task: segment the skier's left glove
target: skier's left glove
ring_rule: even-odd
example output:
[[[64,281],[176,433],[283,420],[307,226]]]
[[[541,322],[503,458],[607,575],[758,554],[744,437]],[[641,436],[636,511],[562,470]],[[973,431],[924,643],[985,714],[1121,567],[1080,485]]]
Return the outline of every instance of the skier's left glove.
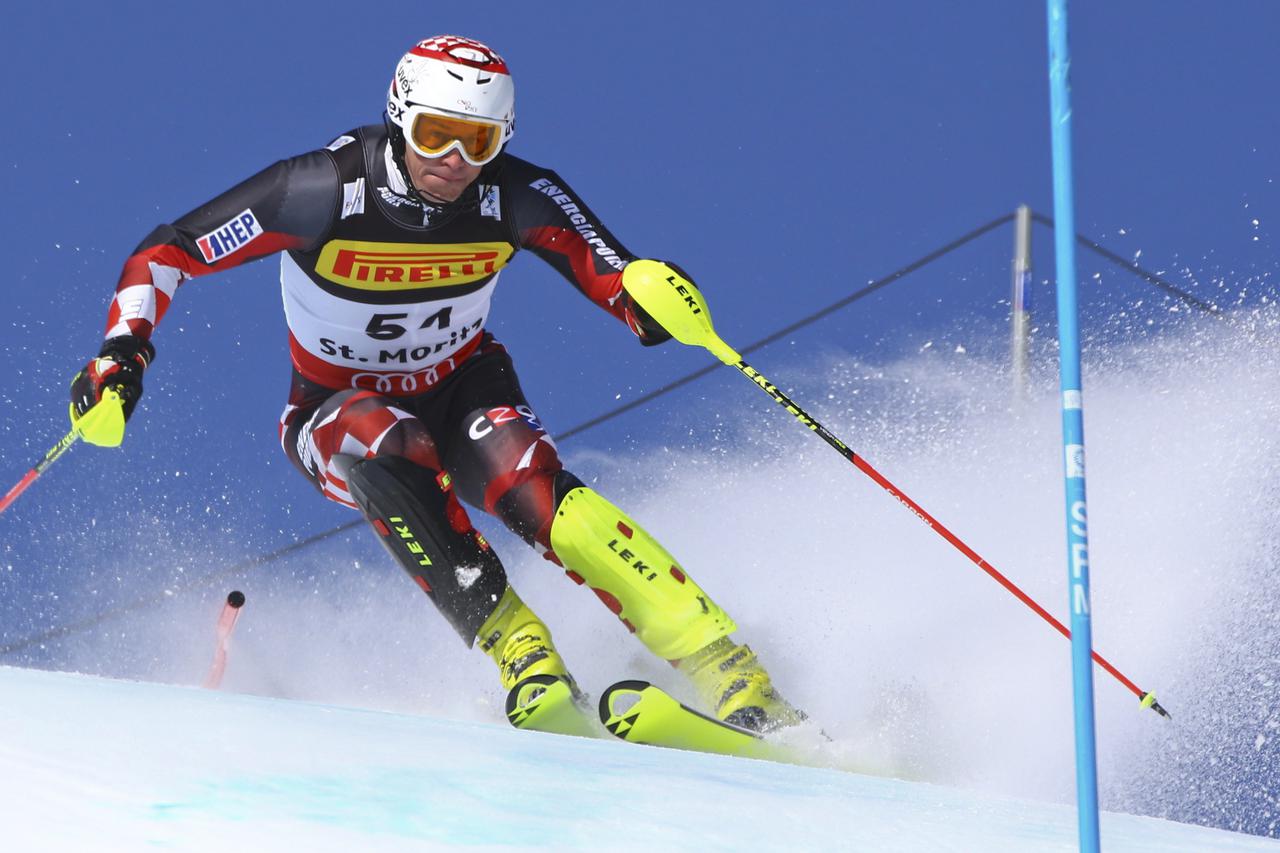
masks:
[[[124,335],[111,338],[105,341],[97,358],[91,361],[72,380],[70,415],[73,426],[95,405],[102,399],[103,391],[108,388],[114,389],[121,399],[125,421],[129,418],[142,394],[142,378],[144,370],[155,358],[155,348],[147,339],[132,335]]]
[[[645,346],[654,346],[670,340],[672,336],[638,304],[630,294],[624,291],[621,296],[626,322],[640,340],[641,344]]]

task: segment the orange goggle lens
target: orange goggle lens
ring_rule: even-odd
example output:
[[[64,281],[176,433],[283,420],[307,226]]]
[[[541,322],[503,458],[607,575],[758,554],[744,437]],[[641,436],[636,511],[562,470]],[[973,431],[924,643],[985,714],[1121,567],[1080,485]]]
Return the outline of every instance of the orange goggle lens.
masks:
[[[416,149],[426,157],[441,157],[456,143],[465,159],[477,166],[493,160],[501,146],[502,130],[498,125],[425,113],[419,113],[414,117],[410,137]]]

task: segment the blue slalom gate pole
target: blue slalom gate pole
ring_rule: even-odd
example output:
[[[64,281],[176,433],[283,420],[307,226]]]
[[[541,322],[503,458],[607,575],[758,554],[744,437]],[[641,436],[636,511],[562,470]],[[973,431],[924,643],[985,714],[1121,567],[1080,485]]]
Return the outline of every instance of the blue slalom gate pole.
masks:
[[[1065,481],[1066,518],[1070,600],[1079,844],[1082,851],[1100,850],[1098,808],[1088,556],[1082,395],[1079,342],[1072,163],[1067,0],[1047,0],[1056,272]]]

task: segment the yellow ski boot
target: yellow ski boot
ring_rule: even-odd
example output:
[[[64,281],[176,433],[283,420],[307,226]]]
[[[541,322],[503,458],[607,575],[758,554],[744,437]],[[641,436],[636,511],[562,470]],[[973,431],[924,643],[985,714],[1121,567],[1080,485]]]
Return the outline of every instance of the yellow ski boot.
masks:
[[[806,715],[791,705],[774,689],[769,675],[748,646],[735,644],[725,636],[680,661],[677,667],[690,678],[704,703],[723,721],[756,732],[766,733],[797,724],[806,719]]]
[[[495,610],[480,628],[477,638],[481,648],[498,666],[502,686],[508,691],[525,678],[535,675],[551,675],[572,681],[561,657],[553,646],[549,630],[508,585]]]
[[[554,646],[548,629],[508,585],[495,610],[482,626],[477,636],[481,648],[497,664],[502,685],[508,692],[506,708],[508,718],[515,727],[567,734],[589,736],[594,734],[592,714],[587,697],[580,691]]]

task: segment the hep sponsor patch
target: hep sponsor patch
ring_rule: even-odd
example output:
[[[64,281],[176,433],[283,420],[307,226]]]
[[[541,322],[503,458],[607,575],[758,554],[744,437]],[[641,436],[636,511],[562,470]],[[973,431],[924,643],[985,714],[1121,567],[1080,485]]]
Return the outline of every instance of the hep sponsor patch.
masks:
[[[196,242],[205,261],[212,263],[230,255],[264,233],[262,228],[251,209],[247,209],[216,229],[198,238]]]

